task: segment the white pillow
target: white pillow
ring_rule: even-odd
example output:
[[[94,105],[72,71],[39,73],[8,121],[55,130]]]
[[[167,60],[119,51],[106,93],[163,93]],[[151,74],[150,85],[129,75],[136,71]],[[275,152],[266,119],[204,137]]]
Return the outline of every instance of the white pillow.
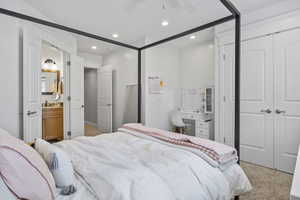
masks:
[[[0,189],[1,199],[10,200],[17,200],[17,196],[16,198],[15,195],[13,195],[4,182],[0,176]]]
[[[44,159],[48,166],[54,178],[56,186],[63,189],[62,193],[66,195],[73,194],[76,190],[74,186],[74,172],[71,160],[67,154],[63,150],[56,146],[42,139],[36,139],[35,144],[35,148],[41,155]]]

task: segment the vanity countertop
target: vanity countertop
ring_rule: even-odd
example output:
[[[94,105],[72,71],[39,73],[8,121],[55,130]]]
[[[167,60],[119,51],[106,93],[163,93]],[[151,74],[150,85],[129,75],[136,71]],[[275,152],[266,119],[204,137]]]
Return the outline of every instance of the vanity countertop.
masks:
[[[183,118],[187,118],[198,119],[204,121],[211,120],[212,118],[213,117],[209,114],[206,114],[202,112],[197,112],[181,111]]]
[[[42,107],[42,109],[48,109],[46,110],[51,109],[63,109],[63,107],[61,106],[49,106],[47,107]]]

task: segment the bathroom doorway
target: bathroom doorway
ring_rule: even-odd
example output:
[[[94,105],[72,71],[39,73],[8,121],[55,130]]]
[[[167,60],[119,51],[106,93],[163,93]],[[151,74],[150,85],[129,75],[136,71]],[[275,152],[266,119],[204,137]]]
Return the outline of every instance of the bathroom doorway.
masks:
[[[64,82],[65,84],[64,76],[64,72],[63,51],[51,44],[46,42],[42,42],[41,55],[41,82],[40,80],[41,88],[41,95],[42,117],[42,138],[47,141],[52,142],[60,141],[64,139]]]

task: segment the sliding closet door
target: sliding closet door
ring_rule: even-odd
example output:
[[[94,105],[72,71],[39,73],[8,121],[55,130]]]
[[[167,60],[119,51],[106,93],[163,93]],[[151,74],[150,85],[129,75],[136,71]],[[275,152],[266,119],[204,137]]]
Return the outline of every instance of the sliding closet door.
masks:
[[[241,160],[269,167],[273,167],[273,142],[274,138],[273,119],[273,68],[272,37],[266,37],[247,41],[242,43],[241,70],[241,131],[240,135],[241,139]],[[224,52],[224,89],[225,93],[224,100],[224,111],[223,115],[225,138],[227,144],[233,144],[234,138],[234,50],[233,45],[225,47]]]
[[[275,35],[275,74],[276,78],[275,82],[276,86],[275,110],[276,108],[275,123],[276,146],[275,150],[276,168],[288,172],[293,172],[294,170],[298,148],[300,141],[300,52],[300,29],[291,31]]]
[[[42,111],[41,106],[41,98],[40,100],[41,92],[40,88],[41,82],[40,83],[41,65],[41,46],[42,42],[37,29],[30,25],[24,23],[23,34],[23,114],[24,134],[24,138],[23,138],[25,142],[34,142],[34,139],[42,137],[41,114]]]

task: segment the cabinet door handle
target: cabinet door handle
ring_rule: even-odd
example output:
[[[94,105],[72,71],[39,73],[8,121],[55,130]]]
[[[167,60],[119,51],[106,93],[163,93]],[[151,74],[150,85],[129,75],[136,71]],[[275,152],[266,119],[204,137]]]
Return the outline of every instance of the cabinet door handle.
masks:
[[[269,109],[262,109],[261,112],[264,113],[271,114],[273,112]]]
[[[276,109],[275,113],[276,111],[276,114],[285,114],[287,112],[283,110]]]
[[[32,111],[28,111],[27,114],[29,116],[37,113],[37,111],[33,111],[32,113]]]

